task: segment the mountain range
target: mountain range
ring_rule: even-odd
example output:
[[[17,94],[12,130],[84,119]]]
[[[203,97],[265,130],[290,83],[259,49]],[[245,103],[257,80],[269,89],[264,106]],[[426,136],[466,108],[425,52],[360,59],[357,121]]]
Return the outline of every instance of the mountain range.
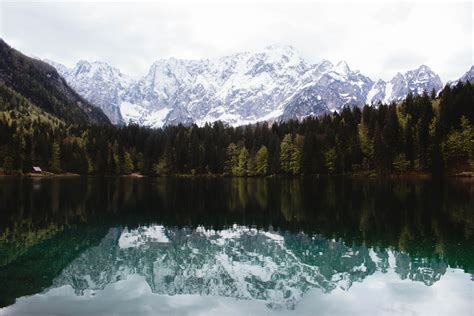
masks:
[[[368,104],[399,102],[409,93],[420,94],[424,92],[440,91],[443,85],[438,75],[425,65],[404,73],[398,73],[388,82],[381,80],[375,81],[356,70],[352,70],[344,60],[334,64],[327,60],[314,64],[306,62],[293,47],[285,45],[273,45],[256,52],[243,52],[215,59],[186,60],[172,58],[158,60],[152,64],[147,74],[140,78],[133,78],[104,62],[79,61],[72,69],[48,59],[43,61],[28,57],[10,47],[2,39],[1,46],[0,81],[19,93],[44,110],[66,121],[77,123],[100,123],[127,124],[132,123],[155,128],[167,125],[196,123],[201,126],[208,122],[220,121],[233,126],[251,124],[260,121],[276,121],[302,118],[341,110],[345,106],[353,107]],[[473,80],[474,66],[458,80],[447,83],[452,85],[459,81]]]
[[[273,45],[256,52],[243,52],[215,59],[188,60],[171,58],[159,60],[153,63],[145,76],[135,79],[123,73],[118,69],[103,62],[90,62],[81,60],[72,68],[48,60],[77,92],[90,102],[100,107],[114,124],[133,123],[153,127],[183,123],[195,123],[199,125],[219,120],[234,126],[264,121],[272,121],[306,117],[340,110],[345,106],[361,106],[369,104],[397,102],[403,99],[408,93],[419,94],[432,91],[439,92],[443,86],[439,76],[425,65],[404,73],[398,73],[389,81],[375,81],[356,70],[352,70],[344,60],[334,64],[327,60],[314,64],[306,62],[293,47],[285,45]],[[468,76],[469,72],[462,77]]]

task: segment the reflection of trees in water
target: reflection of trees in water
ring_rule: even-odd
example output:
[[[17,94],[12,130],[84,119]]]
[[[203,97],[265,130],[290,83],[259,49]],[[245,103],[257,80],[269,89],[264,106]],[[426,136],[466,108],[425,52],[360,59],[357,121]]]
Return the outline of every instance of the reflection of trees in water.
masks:
[[[0,260],[0,267],[9,264],[22,255],[30,248],[38,244],[43,241],[52,237],[64,229],[63,225],[58,226],[57,224],[51,223],[44,227],[38,228],[32,227],[31,219],[26,219],[15,223],[15,226],[6,228],[0,236],[0,249],[1,253]]]
[[[0,235],[6,236],[5,231],[15,229],[15,234],[7,235],[21,242],[22,237],[52,227],[68,227],[79,224],[122,224],[137,225],[151,222],[182,226],[194,226],[199,225],[223,227],[236,223],[266,227],[270,225],[285,230],[316,232],[346,240],[369,245],[394,246],[401,250],[425,256],[440,255],[446,258],[460,255],[456,249],[461,249],[472,241],[474,229],[474,213],[473,184],[459,181],[446,181],[440,184],[431,181],[373,180],[352,180],[347,178],[301,179],[250,179],[242,178],[206,179],[202,178],[190,179],[165,178],[161,179],[99,178],[54,179],[37,180],[25,179],[3,179],[0,185]],[[473,258],[454,261],[473,267]],[[26,220],[30,221],[28,226],[17,224]]]
[[[300,181],[295,179],[291,179],[287,181],[284,181],[281,186],[281,190],[280,194],[281,202],[280,204],[281,212],[286,220],[286,221],[291,222],[295,221],[300,223],[304,218],[304,209],[302,206],[302,198],[300,185]]]
[[[106,233],[108,231],[103,228],[70,229],[66,230],[57,229],[53,226],[50,230],[38,229],[32,232],[35,238],[39,238],[43,232],[48,234],[44,238],[32,240],[26,243],[27,232],[20,232],[22,236],[17,239],[19,245],[17,255],[13,253],[8,258],[12,260],[3,261],[0,269],[0,307],[6,306],[14,303],[15,298],[22,296],[38,293],[51,286],[54,278],[60,274],[62,270],[83,253],[92,246],[97,245]],[[8,244],[0,243],[0,258],[8,253]]]
[[[342,273],[366,261],[366,271],[351,271],[351,280],[362,279],[367,271],[387,271],[391,259],[386,249],[391,249],[400,277],[432,284],[446,271],[447,265],[463,268],[471,274],[474,269],[474,255],[472,247],[474,228],[474,184],[457,181],[446,181],[440,184],[429,181],[407,181],[353,180],[345,178],[319,179],[176,179],[88,178],[62,179],[25,179],[3,178],[0,183],[0,284],[15,284],[16,280],[9,276],[28,276],[30,286],[7,293],[8,288],[3,285],[0,295],[7,302],[20,295],[35,293],[51,285],[52,279],[90,246],[98,243],[112,226],[127,226],[131,230],[143,224],[161,223],[169,227],[175,227],[173,245],[186,245],[186,237],[179,234],[179,227],[195,227],[199,225],[217,228],[227,227],[235,223],[263,228],[271,226],[282,232],[305,232],[308,237],[317,232],[325,244],[323,254],[330,254],[331,261],[319,256],[320,244],[298,234],[284,233],[286,246],[295,257],[292,262],[317,267],[319,275],[327,279],[332,275],[341,276],[339,285],[346,281]],[[103,262],[109,264],[119,257],[134,266],[129,260],[156,259],[153,253],[139,251],[134,255],[118,248],[116,254],[103,252]],[[339,247],[360,251],[357,255],[343,260]],[[239,241],[247,252],[256,251],[249,248],[256,243],[251,236]],[[182,251],[177,246],[166,250],[166,254],[178,261]],[[372,248],[377,254],[378,262],[371,266],[366,254]],[[213,247],[208,240],[197,238],[195,248],[204,247]],[[259,237],[259,251],[270,251],[264,237]]]

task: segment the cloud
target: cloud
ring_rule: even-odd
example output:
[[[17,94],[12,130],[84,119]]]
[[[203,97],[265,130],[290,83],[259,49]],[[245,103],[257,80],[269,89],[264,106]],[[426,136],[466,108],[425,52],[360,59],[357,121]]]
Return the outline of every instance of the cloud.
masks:
[[[269,3],[265,1],[232,3],[216,2],[103,2],[52,2],[2,1],[0,5],[0,36],[16,48],[28,54],[61,62],[71,66],[81,59],[106,61],[129,74],[144,75],[152,62],[160,58],[213,58],[246,50],[255,50],[276,43],[290,44],[296,48],[304,58],[311,62],[317,62],[324,58],[334,61],[346,60],[353,69],[357,69],[375,79],[389,79],[398,71],[403,71],[416,67],[421,63],[426,64],[439,73],[443,80],[451,80],[461,76],[473,63],[473,47],[472,2],[441,3],[433,4],[426,2],[345,3],[337,2],[285,2]]]

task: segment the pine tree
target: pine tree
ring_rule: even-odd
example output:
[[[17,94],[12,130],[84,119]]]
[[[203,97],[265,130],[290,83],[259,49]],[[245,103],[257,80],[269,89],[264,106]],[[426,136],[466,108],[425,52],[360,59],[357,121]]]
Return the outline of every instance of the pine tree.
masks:
[[[313,133],[309,133],[311,134],[306,135],[304,139],[304,142],[302,150],[301,165],[301,173],[306,174],[314,174],[317,167],[315,160],[316,156],[315,139],[315,137]]]
[[[4,158],[3,163],[3,170],[4,174],[8,175],[12,174],[14,170],[13,165],[13,160],[12,156],[11,156],[7,154]]]
[[[239,151],[238,147],[233,143],[230,143],[227,148],[226,154],[226,158],[224,168],[224,172],[228,175],[235,175],[235,171],[237,167],[238,163]]]
[[[383,154],[384,168],[390,171],[392,166],[393,158],[398,153],[398,149],[400,144],[399,139],[399,125],[395,105],[391,105],[386,112],[386,116],[384,126],[382,130],[382,137],[383,145],[385,153]]]
[[[387,173],[386,156],[388,152],[385,147],[384,144],[381,133],[381,130],[377,122],[376,127],[374,133],[373,147],[374,149],[374,163],[375,167],[379,173]]]
[[[442,151],[444,159],[448,164],[452,167],[462,166],[463,164],[474,165],[473,161],[474,159],[474,126],[470,124],[466,117],[463,116],[461,119],[461,125],[460,129],[452,130],[448,135],[442,146]]]
[[[144,156],[142,152],[141,152],[137,154],[136,160],[137,164],[136,166],[138,171],[143,172],[145,164],[145,161]]]
[[[247,175],[247,168],[249,157],[249,153],[245,146],[242,146],[239,153],[238,160],[237,168],[235,170],[234,174],[238,176],[243,176]]]
[[[325,165],[325,167],[328,173],[330,174],[334,174],[336,171],[336,166],[337,156],[336,151],[334,148],[330,148],[332,149],[327,150],[324,155]]]
[[[14,169],[20,171],[20,173],[23,169],[24,165],[25,154],[26,144],[24,139],[21,134],[21,133],[17,132],[13,138],[13,142],[12,145],[14,149],[13,156],[13,161]]]
[[[123,165],[123,172],[124,174],[128,174],[132,173],[134,169],[133,162],[132,160],[129,152],[124,152]]]
[[[247,175],[250,176],[255,176],[256,174],[256,163],[255,156],[254,154],[250,154],[247,163],[247,168],[246,166],[247,171]]]
[[[440,130],[438,120],[435,116],[431,122],[429,130],[430,140],[431,145],[430,148],[430,159],[431,171],[433,175],[440,175],[444,167],[444,164],[441,151],[440,136]]]
[[[155,174],[158,175],[169,175],[173,174],[174,170],[174,156],[173,149],[169,143],[165,144],[165,149],[162,156],[159,160],[158,163],[155,164],[153,168]]]
[[[49,166],[51,172],[56,173],[61,173],[60,147],[58,143],[54,142],[52,145],[51,152],[51,156]]]
[[[301,160],[302,152],[304,141],[304,137],[301,135],[296,135],[292,148],[290,162],[290,172],[295,175],[300,174],[301,164]]]
[[[410,164],[410,168],[414,167],[415,154],[413,130],[412,121],[411,119],[408,119],[407,124],[404,131],[404,143],[405,141],[404,148],[405,156],[408,161]]]
[[[268,172],[268,151],[266,146],[262,145],[256,154],[256,159],[255,157],[256,165],[256,174],[259,175],[266,175]]]
[[[269,169],[269,173],[276,174],[280,173],[280,142],[278,136],[272,134],[272,136],[269,143],[268,153]]]
[[[280,148],[280,161],[281,169],[284,173],[288,174],[292,173],[291,162],[292,155],[293,149],[293,144],[292,135],[290,134],[286,134],[281,143]]]
[[[117,172],[119,169],[119,165],[118,167],[116,156],[112,148],[109,148],[108,152],[107,161],[107,168],[106,173],[109,175],[115,175],[119,174]]]
[[[368,136],[368,131],[363,121],[358,126],[358,134],[360,147],[363,155],[367,162],[367,163],[373,159],[373,144],[370,140]]]

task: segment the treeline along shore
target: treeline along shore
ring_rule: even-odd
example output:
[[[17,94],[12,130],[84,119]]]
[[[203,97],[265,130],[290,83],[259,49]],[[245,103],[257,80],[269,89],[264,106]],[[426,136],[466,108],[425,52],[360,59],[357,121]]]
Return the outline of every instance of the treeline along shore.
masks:
[[[410,94],[400,103],[367,105],[362,108],[344,108],[341,112],[298,120],[233,127],[217,122],[199,127],[195,125],[183,125],[169,126],[159,129],[152,129],[135,125],[115,126],[108,124],[77,124],[47,112],[19,93],[4,84],[0,84],[0,175],[25,175],[38,168],[48,174],[72,173],[82,175],[122,175],[133,174],[162,176],[173,175],[217,175],[240,176],[355,174],[359,173],[388,174],[472,174],[474,167],[474,94],[472,83],[461,82],[453,86],[448,85],[438,94],[433,92],[417,96]],[[47,99],[48,91],[38,91]]]

